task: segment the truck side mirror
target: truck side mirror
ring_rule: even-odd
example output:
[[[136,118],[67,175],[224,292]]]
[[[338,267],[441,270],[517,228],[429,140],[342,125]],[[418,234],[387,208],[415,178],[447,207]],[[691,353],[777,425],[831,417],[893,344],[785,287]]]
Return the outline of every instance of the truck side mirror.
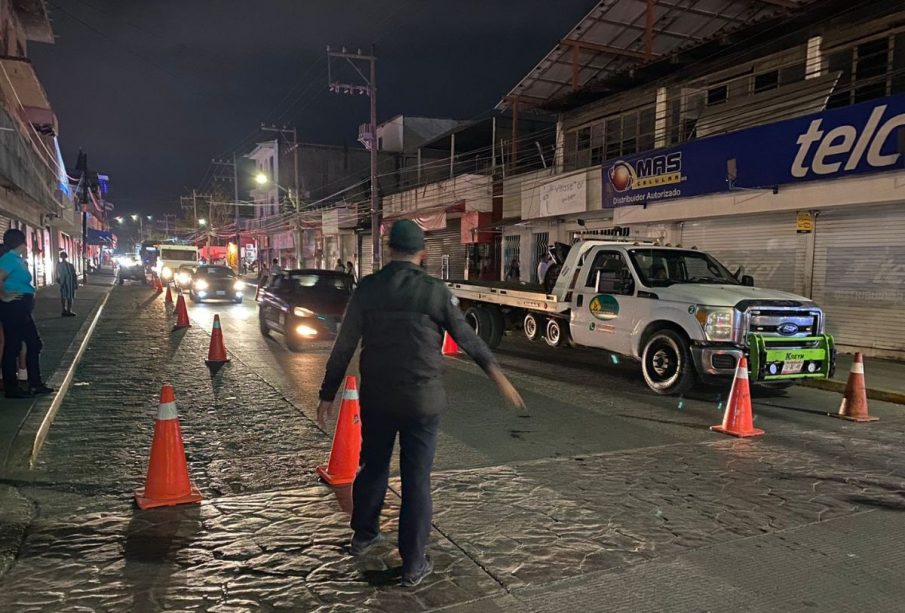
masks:
[[[754,280],[753,276],[749,275],[743,275],[741,279],[741,282],[743,286],[753,287],[755,283]]]

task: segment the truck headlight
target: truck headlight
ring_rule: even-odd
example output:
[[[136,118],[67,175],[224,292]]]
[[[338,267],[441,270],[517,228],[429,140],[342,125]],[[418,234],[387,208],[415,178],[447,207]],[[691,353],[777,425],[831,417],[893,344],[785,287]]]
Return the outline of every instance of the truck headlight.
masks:
[[[173,270],[167,266],[163,266],[161,270],[160,276],[164,279],[169,281],[173,276]]]
[[[302,307],[294,307],[293,314],[298,317],[315,317],[316,313],[309,309]]]
[[[731,341],[733,338],[733,310],[730,308],[708,308],[704,307],[697,310],[696,317],[702,327],[705,337],[711,341]]]
[[[182,285],[185,285],[189,283],[191,279],[191,275],[185,272],[180,272],[176,274],[176,282]]]
[[[206,290],[209,286],[208,282],[203,279],[199,279],[194,282],[194,288],[197,290]]]

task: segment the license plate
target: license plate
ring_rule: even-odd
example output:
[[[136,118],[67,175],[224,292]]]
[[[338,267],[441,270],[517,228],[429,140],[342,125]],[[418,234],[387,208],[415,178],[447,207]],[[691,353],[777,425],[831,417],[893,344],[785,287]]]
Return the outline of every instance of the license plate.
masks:
[[[224,290],[218,290],[217,292],[216,290],[216,295],[220,296],[224,296],[226,295],[226,291]]]
[[[794,361],[788,361],[784,362],[782,370],[782,375],[791,374],[797,374],[801,372],[803,365],[803,360],[796,360]]]

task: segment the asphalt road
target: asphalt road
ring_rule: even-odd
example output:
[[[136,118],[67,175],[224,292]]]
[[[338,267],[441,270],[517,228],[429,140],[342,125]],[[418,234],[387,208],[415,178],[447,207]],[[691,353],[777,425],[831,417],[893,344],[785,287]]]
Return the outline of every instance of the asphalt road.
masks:
[[[447,385],[451,409],[444,418],[436,465],[439,470],[489,466],[513,461],[561,457],[640,448],[676,443],[706,442],[721,438],[707,427],[720,422],[729,386],[699,386],[685,397],[658,396],[645,387],[637,363],[597,350],[578,348],[551,349],[542,342],[531,343],[516,332],[510,332],[496,352],[501,365],[524,395],[528,408],[527,415],[518,415],[503,405],[491,384],[466,356],[448,359]],[[299,353],[287,350],[278,332],[266,338],[259,333],[256,303],[248,298],[243,304],[219,303],[189,304],[190,317],[200,326],[210,330],[215,312],[220,315],[228,350],[277,388],[307,416],[314,418],[318,392],[331,343],[315,342]],[[836,432],[849,426],[826,415],[838,411],[839,395],[802,386],[783,391],[753,389],[755,424],[770,435],[803,431]],[[901,407],[873,402],[872,413],[882,417],[900,417]],[[357,374],[357,356],[349,369]]]

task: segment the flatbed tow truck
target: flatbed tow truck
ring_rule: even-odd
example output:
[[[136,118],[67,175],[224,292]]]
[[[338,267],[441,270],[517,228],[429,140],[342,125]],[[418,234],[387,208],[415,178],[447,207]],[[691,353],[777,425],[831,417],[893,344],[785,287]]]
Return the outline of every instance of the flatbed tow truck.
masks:
[[[713,257],[699,250],[648,243],[601,240],[581,240],[572,246],[558,245],[566,255],[550,291],[524,284],[497,282],[447,281],[447,286],[458,299],[469,323],[491,348],[498,346],[507,328],[521,328],[530,341],[542,339],[553,348],[568,345],[598,348],[640,361],[643,378],[650,389],[659,394],[683,394],[700,380],[731,379],[742,356],[747,357],[752,381],[776,387],[787,387],[805,379],[829,378],[834,374],[836,355],[833,338],[825,333],[825,315],[820,307],[805,297],[785,292],[755,287],[753,277],[733,275]]]

